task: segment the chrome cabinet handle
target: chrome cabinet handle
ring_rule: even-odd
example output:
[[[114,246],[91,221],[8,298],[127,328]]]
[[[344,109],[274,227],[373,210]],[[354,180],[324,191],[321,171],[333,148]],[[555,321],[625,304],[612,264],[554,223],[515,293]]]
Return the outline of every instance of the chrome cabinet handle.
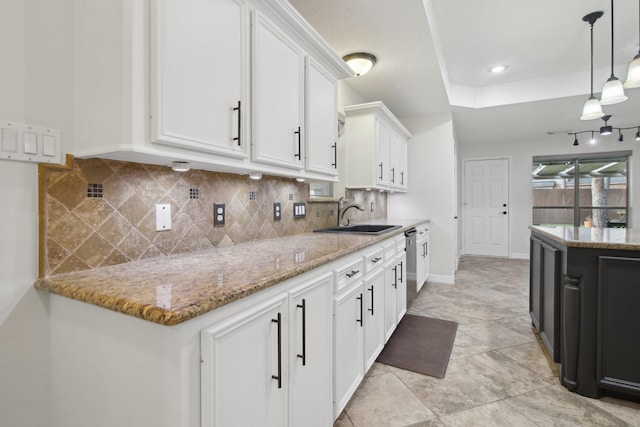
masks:
[[[272,375],[272,379],[278,380],[278,388],[281,389],[282,387],[282,329],[281,314],[282,313],[278,312],[277,319],[272,319],[272,323],[277,323],[278,327],[277,332],[277,343],[278,349],[277,358],[278,360],[277,375]]]
[[[237,141],[237,145],[241,147],[241,101],[238,101],[237,105],[238,106],[232,109],[234,111],[238,111],[237,128],[237,137],[233,138],[234,141]]]
[[[302,365],[306,367],[306,300],[302,298],[301,304],[298,304],[297,307],[302,309],[302,354],[297,354],[297,357],[302,359]]]
[[[374,314],[374,287],[372,284],[371,288],[367,289],[371,292],[371,308],[368,309],[369,312],[370,310],[372,317]]]
[[[363,325],[363,295],[364,294],[360,293],[360,296],[356,297],[357,300],[359,300],[360,306],[360,319],[356,319],[356,323],[360,323],[361,328]]]
[[[404,171],[402,171],[400,172],[401,180],[400,184],[403,185],[404,185]]]
[[[346,273],[346,275],[349,279],[350,278],[354,276],[359,273],[359,270],[353,270],[349,273]]]
[[[397,282],[398,278],[397,271],[397,266],[395,266],[393,267],[394,275],[394,280],[393,287],[397,289]]]
[[[379,179],[382,180],[383,178],[383,165],[382,161],[379,165],[380,170],[380,174]]]
[[[401,261],[400,264],[400,278],[399,280],[402,284],[403,280],[403,261]]]
[[[394,183],[395,183],[395,168],[392,168],[391,171],[392,176],[391,178],[391,182]]]

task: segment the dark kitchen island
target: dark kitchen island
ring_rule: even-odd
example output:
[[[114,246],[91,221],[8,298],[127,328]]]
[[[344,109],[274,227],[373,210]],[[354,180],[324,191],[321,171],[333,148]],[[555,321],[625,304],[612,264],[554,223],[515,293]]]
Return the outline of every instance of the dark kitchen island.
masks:
[[[531,226],[530,263],[530,315],[553,360],[561,364],[560,375],[561,383],[570,390],[585,396],[594,398],[609,395],[636,400],[640,399],[640,235],[631,229],[619,228],[594,228],[562,226]]]

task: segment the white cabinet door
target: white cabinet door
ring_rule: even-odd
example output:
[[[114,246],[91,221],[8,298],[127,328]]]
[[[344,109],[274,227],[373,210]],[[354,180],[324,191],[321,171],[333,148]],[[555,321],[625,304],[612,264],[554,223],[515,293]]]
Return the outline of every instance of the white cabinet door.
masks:
[[[247,7],[243,0],[156,0],[153,4],[154,28],[152,39],[152,141],[184,148],[242,158],[247,156],[247,142],[245,126],[248,122],[249,18]]]
[[[385,264],[385,277],[384,281],[385,305],[385,321],[384,319],[385,342],[390,338],[397,324],[397,301],[399,273],[395,258]]]
[[[403,138],[398,138],[398,152],[399,160],[398,165],[399,169],[399,173],[397,177],[396,183],[399,189],[405,191],[407,190],[408,164],[408,142]]]
[[[241,312],[201,332],[202,360],[201,370],[202,382],[202,425],[207,427],[248,426],[286,426],[286,390],[287,367],[283,360],[287,353],[286,294],[282,294]]]
[[[378,268],[364,280],[364,330],[365,334],[364,339],[364,373],[372,366],[383,347],[385,342],[385,327],[384,323],[385,311],[385,289],[384,272],[383,268]]]
[[[332,394],[332,314],[333,276],[331,272],[321,277],[298,287],[290,292],[290,337],[289,358],[290,368],[289,411],[290,417],[289,426],[315,426],[322,427],[331,425],[333,421]]]
[[[396,324],[400,322],[400,321],[407,311],[407,294],[406,271],[406,254],[403,250],[396,258],[397,285],[396,290]]]
[[[284,33],[259,12],[253,14],[253,83],[252,87],[253,119],[253,161],[300,170],[303,166],[302,157],[304,132],[302,128],[304,105],[304,52]]]
[[[334,411],[334,420],[341,413],[363,378],[363,336],[364,330],[363,326],[364,304],[363,285],[360,281],[351,285],[334,297]]]
[[[334,176],[338,175],[337,162],[337,80],[329,74],[315,61],[307,56],[306,67],[306,103],[305,122],[306,160],[306,170]]]
[[[381,120],[376,120],[376,128],[378,148],[377,151],[378,154],[377,159],[377,184],[386,187],[390,186],[391,178],[391,166],[389,157],[390,147],[391,132],[388,126],[386,126]]]
[[[429,273],[429,230],[419,230],[416,242],[417,259],[416,272],[416,283],[418,292],[421,289],[428,277]]]

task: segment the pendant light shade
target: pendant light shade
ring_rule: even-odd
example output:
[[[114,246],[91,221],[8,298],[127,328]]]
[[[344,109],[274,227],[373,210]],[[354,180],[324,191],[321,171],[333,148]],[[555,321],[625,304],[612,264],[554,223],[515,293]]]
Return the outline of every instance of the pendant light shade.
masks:
[[[623,87],[628,89],[640,87],[640,47],[638,53],[633,59],[629,66],[627,75],[627,79]],[[638,27],[639,35],[638,33],[639,45],[640,45],[640,0],[638,2]]]
[[[636,55],[632,61],[629,66],[627,75],[627,79],[623,87],[627,89],[636,88],[640,87],[640,52]]]
[[[585,103],[583,107],[583,112],[580,118],[582,120],[591,120],[600,118],[604,116],[601,106],[600,102],[595,96],[591,95],[589,99]]]
[[[628,99],[625,95],[622,83],[618,78],[612,75],[607,81],[604,86],[602,92],[600,103],[602,105],[609,105],[619,103],[624,101]]]
[[[591,72],[590,85],[590,96],[583,106],[583,112],[580,118],[582,120],[591,120],[601,118],[604,114],[601,107],[600,101],[594,96],[593,91],[593,24],[603,15],[603,11],[596,11],[584,16],[582,20],[590,24],[590,47],[591,59],[590,68]]]
[[[627,100],[622,84],[618,78],[614,74],[614,0],[611,0],[611,73],[610,77],[605,84],[602,91],[600,102],[601,105],[609,105],[619,103]]]

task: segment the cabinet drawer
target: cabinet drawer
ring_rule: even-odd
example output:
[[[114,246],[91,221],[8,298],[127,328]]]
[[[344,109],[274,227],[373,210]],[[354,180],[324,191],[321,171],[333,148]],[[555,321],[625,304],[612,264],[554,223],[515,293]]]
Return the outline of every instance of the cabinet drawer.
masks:
[[[372,252],[366,253],[364,262],[365,274],[370,272],[377,267],[381,267],[383,262],[384,256],[384,247],[378,247]]]
[[[406,239],[403,235],[403,237],[397,238],[395,242],[396,242],[396,249],[397,253],[404,252],[406,249]]]
[[[394,240],[390,240],[392,241],[386,242],[384,244],[384,254],[385,260],[389,260],[390,259],[396,254],[397,248],[397,242]]]
[[[363,277],[365,271],[362,257],[353,258],[343,264],[336,270],[334,270],[335,276],[335,282],[336,286],[335,291],[336,293]]]

